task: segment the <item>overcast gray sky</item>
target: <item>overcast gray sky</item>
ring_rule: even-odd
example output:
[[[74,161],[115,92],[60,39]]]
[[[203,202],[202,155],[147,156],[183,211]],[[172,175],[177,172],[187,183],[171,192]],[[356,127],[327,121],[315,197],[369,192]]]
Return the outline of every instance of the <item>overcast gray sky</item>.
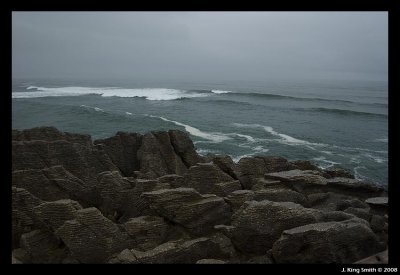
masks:
[[[13,77],[68,78],[123,78],[167,80],[195,80],[199,81],[287,79],[292,78],[371,79],[386,80],[388,71],[388,17],[386,12],[12,12],[12,39]]]

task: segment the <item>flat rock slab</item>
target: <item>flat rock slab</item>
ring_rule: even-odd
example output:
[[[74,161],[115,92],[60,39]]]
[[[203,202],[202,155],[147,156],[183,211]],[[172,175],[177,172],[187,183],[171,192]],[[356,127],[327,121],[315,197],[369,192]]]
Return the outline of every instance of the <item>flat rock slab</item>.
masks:
[[[214,225],[228,223],[231,215],[231,210],[228,204],[221,198],[215,195],[202,195],[192,188],[175,188],[142,193],[142,197],[149,203],[151,209],[157,212],[161,216],[173,222],[181,225],[194,234],[203,234],[213,230]]]
[[[380,206],[388,206],[388,197],[373,197],[375,198],[370,198],[365,200],[365,202],[369,204],[369,205]]]
[[[332,222],[309,224],[284,231],[280,239],[275,242],[272,249],[274,259],[278,263],[308,263],[310,264],[325,263],[351,263],[381,250],[380,245],[376,236],[364,221],[359,219],[354,220],[350,219],[342,222]]]

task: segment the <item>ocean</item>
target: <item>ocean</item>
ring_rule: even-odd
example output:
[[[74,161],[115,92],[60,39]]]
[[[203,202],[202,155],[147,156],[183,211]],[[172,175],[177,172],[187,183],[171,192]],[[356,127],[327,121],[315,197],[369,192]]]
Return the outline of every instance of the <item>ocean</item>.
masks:
[[[282,156],[291,160],[304,159],[309,160],[323,168],[340,167],[351,170],[357,178],[387,186],[388,179],[388,83],[383,81],[289,81],[279,81],[245,82],[235,81],[215,83],[196,83],[192,82],[113,80],[73,80],[13,79],[12,88],[12,129],[23,129],[41,126],[54,126],[63,131],[89,134],[95,139],[110,137],[119,131],[144,133],[156,130],[178,129],[188,132],[200,154],[228,154],[236,161],[245,156],[269,155]]]

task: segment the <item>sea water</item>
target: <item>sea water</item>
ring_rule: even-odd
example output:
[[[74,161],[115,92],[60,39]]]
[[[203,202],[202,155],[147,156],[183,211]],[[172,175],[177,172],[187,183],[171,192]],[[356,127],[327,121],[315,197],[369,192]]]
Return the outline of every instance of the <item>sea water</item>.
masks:
[[[335,81],[331,80],[297,81],[292,80],[248,82],[233,81],[216,83],[200,83],[180,81],[148,81],[120,80],[13,79],[12,92],[12,129],[23,129],[41,126],[54,126],[63,131],[88,134],[94,139],[110,137],[118,131],[146,133],[150,131],[176,129],[187,131],[200,154],[228,154],[236,161],[243,157],[260,155],[285,157],[291,160],[308,159],[322,168],[339,167],[351,170],[357,178],[387,185],[388,177],[388,86],[386,81]]]

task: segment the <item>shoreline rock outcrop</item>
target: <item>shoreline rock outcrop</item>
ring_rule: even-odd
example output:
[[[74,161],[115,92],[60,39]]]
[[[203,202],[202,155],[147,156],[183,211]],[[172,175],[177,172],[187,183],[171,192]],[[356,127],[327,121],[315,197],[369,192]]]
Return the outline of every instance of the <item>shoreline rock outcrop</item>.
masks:
[[[243,157],[237,164],[228,155],[202,156],[198,154],[188,134],[179,130],[157,131],[144,134],[119,132],[113,137],[93,141],[89,135],[64,133],[53,127],[39,127],[31,129],[12,130],[12,263],[108,263],[121,264],[182,263],[188,264],[287,263],[354,263],[387,250],[388,232],[388,205],[387,190],[380,186],[358,180],[348,171],[340,169],[324,170],[305,160],[290,161],[278,156]]]

